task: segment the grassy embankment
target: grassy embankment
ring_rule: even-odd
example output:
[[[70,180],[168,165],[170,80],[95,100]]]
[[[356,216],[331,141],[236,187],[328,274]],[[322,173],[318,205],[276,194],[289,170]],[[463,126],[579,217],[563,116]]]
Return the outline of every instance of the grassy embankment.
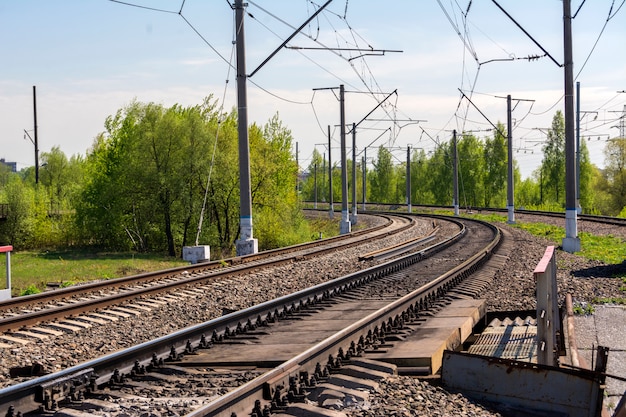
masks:
[[[188,264],[180,258],[174,258],[156,254],[134,253],[120,253],[98,252],[86,250],[72,250],[70,251],[19,251],[11,253],[11,283],[13,296],[24,295],[40,292],[47,288],[49,283],[54,283],[62,287],[95,280],[112,279],[147,272],[166,269]],[[332,221],[324,217],[308,221],[310,229],[315,231],[311,237],[317,237],[321,232],[323,237],[330,237],[339,233],[339,219],[337,215]],[[0,253],[0,289],[5,288],[6,257]]]
[[[591,260],[597,260],[608,265],[619,265],[623,266],[617,270],[621,271],[613,277],[621,280],[623,285],[620,288],[623,294],[621,297],[605,298],[595,298],[592,302],[598,304],[606,303],[619,304],[626,304],[626,243],[623,239],[611,235],[603,236],[594,235],[584,232],[579,232],[579,236],[581,243],[581,251],[576,254]],[[557,226],[540,223],[516,223],[511,226],[524,230],[533,235],[542,237],[554,242],[556,246],[559,246],[565,236],[565,228]],[[491,222],[498,222],[505,223],[508,216],[495,214],[489,215],[476,215],[467,216]]]

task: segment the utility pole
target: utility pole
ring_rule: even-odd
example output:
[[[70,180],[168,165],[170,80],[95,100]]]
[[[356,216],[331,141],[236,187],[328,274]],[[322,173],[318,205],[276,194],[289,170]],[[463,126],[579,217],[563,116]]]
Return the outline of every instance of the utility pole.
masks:
[[[574,95],[572,39],[571,12],[571,0],[563,0],[564,42],[564,82],[565,104],[565,139],[566,179],[565,183],[566,189],[566,211],[565,215],[566,219],[566,235],[562,242],[563,250],[570,253],[579,252],[581,248],[580,245],[580,240],[577,234],[577,215],[576,192],[577,187],[575,150]]]
[[[340,234],[346,234],[351,232],[351,225],[349,217],[348,207],[347,170],[346,146],[345,117],[345,89],[343,83],[340,86],[340,125],[341,147],[341,157],[342,199],[342,205],[340,227]]]
[[[38,136],[37,116],[36,93],[36,86],[33,86],[33,99],[34,121],[34,136],[35,158],[35,181],[37,185],[39,182],[39,159]]]
[[[513,127],[512,124],[512,114],[511,95],[507,95],[507,146],[508,152],[507,195],[507,203],[508,219],[507,223],[511,224],[515,223],[514,204],[514,189],[513,166],[512,136]]]
[[[578,214],[582,214],[582,208],[580,204],[580,112],[581,114],[580,107],[581,100],[580,97],[580,82],[577,81],[576,84],[576,205]]]
[[[365,153],[362,159],[362,210],[365,211],[366,209],[366,155]]]
[[[406,179],[406,187],[407,203],[408,213],[412,213],[411,196],[411,168],[410,164],[411,160],[410,155],[410,145],[407,145],[407,163],[406,174],[407,178]]]
[[[457,141],[457,134],[456,130],[453,130],[453,198],[454,216],[459,216],[459,201],[458,178],[458,164]]]
[[[323,157],[322,176],[322,202],[326,202],[326,196],[323,189],[324,187],[325,182],[326,164],[326,155],[324,152]]]
[[[247,81],[245,55],[244,7],[243,0],[235,0],[236,41],[237,57],[237,88],[238,110],[238,128],[240,187],[240,231],[239,238],[236,242],[236,256],[258,253],[258,240],[253,238],[250,167],[248,127],[247,102]]]
[[[334,211],[333,190],[333,178],[332,171],[333,171],[331,155],[331,134],[330,125],[328,125],[328,151],[329,157],[328,161],[329,165],[329,218],[332,219],[334,218]]]
[[[354,122],[352,125],[352,212],[350,220],[353,225],[357,224],[357,208],[356,171],[356,125]]]
[[[317,209],[318,192],[317,187],[317,162],[315,162],[314,165],[314,209]]]

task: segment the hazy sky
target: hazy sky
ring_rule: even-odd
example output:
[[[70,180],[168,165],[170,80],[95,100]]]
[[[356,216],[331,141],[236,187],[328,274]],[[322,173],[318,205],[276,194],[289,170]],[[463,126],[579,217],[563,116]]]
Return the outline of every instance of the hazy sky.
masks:
[[[525,101],[514,102],[514,155],[525,178],[540,164],[545,134],[555,112],[563,109],[563,69],[552,60],[563,63],[563,2],[555,0],[497,0],[499,4],[549,53],[549,57],[490,0],[401,0],[390,2],[367,0],[335,0],[294,39],[248,80],[248,121],[263,124],[277,112],[299,144],[299,163],[305,168],[316,144],[327,143],[327,125],[333,130],[333,160],[339,155],[339,104],[334,90],[317,90],[346,85],[346,123],[358,122],[392,91],[398,90],[357,128],[358,152],[382,135],[373,145],[393,146],[398,159],[404,159],[407,145],[429,151],[439,142],[450,140],[452,130],[473,131],[480,137],[492,135],[490,123],[459,93],[460,88],[491,122],[506,122],[506,94]],[[34,145],[23,136],[26,129],[33,136],[33,86],[37,87],[38,138],[41,153],[58,145],[68,156],[86,153],[96,135],[104,130],[104,120],[134,100],[187,106],[199,104],[210,94],[229,110],[236,106],[233,11],[226,0],[128,0],[132,3],[171,12],[149,10],[106,0],[0,0],[0,158],[17,162],[19,168],[34,164]],[[574,73],[581,85],[581,136],[592,139],[587,142],[594,163],[602,167],[605,140],[619,135],[619,120],[626,103],[626,71],[626,8],[623,0],[573,0],[572,11],[580,10],[573,21]],[[247,70],[249,75],[324,2],[301,0],[249,0],[245,19]],[[349,51],[368,48],[385,53]],[[316,145],[321,154],[326,151],[324,145]],[[368,157],[375,155],[375,149],[368,149]]]

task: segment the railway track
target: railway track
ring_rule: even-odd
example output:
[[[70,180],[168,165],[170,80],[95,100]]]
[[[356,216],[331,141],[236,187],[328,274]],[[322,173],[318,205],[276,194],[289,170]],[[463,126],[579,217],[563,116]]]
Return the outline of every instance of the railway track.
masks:
[[[622,218],[600,215],[578,214],[577,219],[581,221],[616,226],[626,226],[626,218]],[[515,209],[515,213],[521,215],[525,215],[533,217],[542,216],[557,219],[565,219],[565,212],[556,212],[519,209]],[[397,204],[367,203],[368,209],[374,212],[378,211],[391,212],[400,212],[407,207]],[[507,208],[496,208],[468,207],[460,209],[465,212],[478,213],[499,213],[505,215],[509,212]],[[415,212],[443,210],[453,210],[453,206],[421,205],[412,205],[412,210]],[[363,212],[368,213],[365,210]]]
[[[75,410],[86,410],[95,415],[129,414],[129,409],[165,403],[179,414],[204,415],[250,415],[255,410],[288,413],[289,395],[293,401],[303,401],[302,392],[312,390],[311,383],[327,377],[339,364],[369,351],[382,352],[420,326],[423,317],[450,301],[450,293],[464,298],[468,291],[477,291],[481,281],[470,277],[492,254],[500,242],[499,229],[478,222],[463,220],[464,226],[458,234],[428,248],[346,276],[179,331],[164,337],[81,364],[65,370],[0,390],[0,415],[33,412],[48,412],[62,406],[66,415],[77,415]],[[457,289],[465,281],[467,289]]]
[[[263,267],[269,267],[309,258],[359,244],[365,240],[371,241],[407,231],[410,227],[415,227],[416,218],[394,215],[382,215],[386,222],[380,226],[341,236],[247,256],[174,268],[166,270],[65,288],[27,296],[14,298],[0,302],[0,332],[9,333],[19,336],[21,328],[101,310],[143,297],[151,297],[191,285],[200,285],[244,274]],[[38,333],[51,334],[40,328],[34,332],[28,332],[27,336],[35,337]],[[93,322],[100,319],[92,314],[85,320]],[[118,315],[124,315],[122,310]]]

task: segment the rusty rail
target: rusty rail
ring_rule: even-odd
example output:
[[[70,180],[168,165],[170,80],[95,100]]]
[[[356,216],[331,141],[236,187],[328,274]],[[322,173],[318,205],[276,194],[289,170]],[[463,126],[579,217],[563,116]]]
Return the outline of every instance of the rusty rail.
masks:
[[[15,411],[24,413],[38,408],[45,399],[42,395],[54,395],[54,401],[61,401],[72,395],[66,388],[71,387],[75,390],[92,388],[108,382],[116,372],[129,373],[136,363],[149,364],[156,357],[161,359],[185,353],[188,345],[198,345],[209,342],[213,337],[223,338],[236,329],[246,330],[257,326],[264,322],[287,316],[296,311],[350,290],[370,281],[395,272],[412,264],[453,244],[466,234],[463,228],[457,235],[432,247],[428,253],[411,254],[307,289],[194,326],[137,346],[105,356],[65,370],[0,390],[0,415],[4,415],[12,405]],[[500,236],[497,228],[490,226],[496,236],[492,242],[471,259],[378,312],[378,316],[370,315],[319,345],[261,378],[245,385],[237,391],[240,395],[247,390],[255,391],[255,396],[261,395],[275,384],[284,383],[284,379],[298,370],[308,369],[323,357],[328,358],[327,352],[341,346],[345,348],[356,338],[392,319],[397,321],[404,312],[429,303],[463,280],[471,271],[475,271],[497,246]],[[233,398],[234,393],[210,405],[209,409]],[[210,412],[201,415],[216,415]],[[244,407],[249,410],[247,402]]]

